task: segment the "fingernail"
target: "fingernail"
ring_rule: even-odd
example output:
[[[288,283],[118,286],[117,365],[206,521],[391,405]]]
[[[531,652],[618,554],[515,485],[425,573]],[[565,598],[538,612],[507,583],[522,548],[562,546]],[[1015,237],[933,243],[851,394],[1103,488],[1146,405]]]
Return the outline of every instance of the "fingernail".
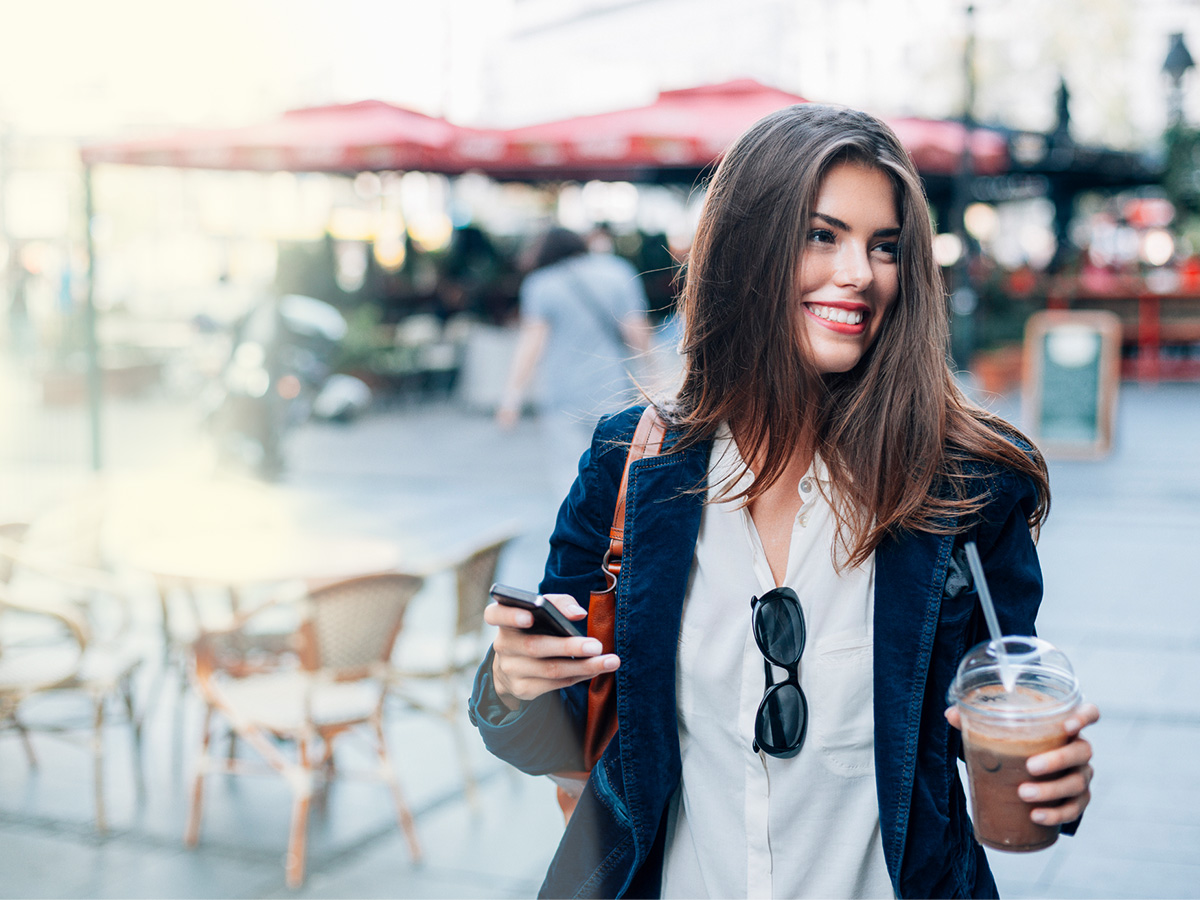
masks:
[[[1026,801],[1033,801],[1037,799],[1039,791],[1032,785],[1022,784],[1018,790],[1019,796]]]
[[[1041,811],[1035,811],[1031,814],[1034,822],[1041,824],[1045,824],[1048,819],[1048,813]]]
[[[598,655],[603,652],[603,647],[600,641],[595,639],[587,639],[582,645],[582,652],[587,655]]]
[[[1065,721],[1064,724],[1064,728],[1069,732],[1075,732],[1081,729],[1082,723],[1077,719],[1072,718]]]
[[[1048,769],[1046,762],[1035,757],[1027,761],[1027,770],[1032,774],[1036,775],[1044,772]]]
[[[615,654],[604,659],[604,668],[611,671],[617,669],[620,664],[620,660]]]

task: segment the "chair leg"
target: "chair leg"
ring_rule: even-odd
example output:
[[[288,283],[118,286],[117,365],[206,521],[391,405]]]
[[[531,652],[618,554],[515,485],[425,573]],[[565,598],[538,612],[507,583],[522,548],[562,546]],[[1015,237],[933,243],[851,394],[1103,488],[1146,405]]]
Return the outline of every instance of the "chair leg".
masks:
[[[285,866],[287,886],[291,888],[299,888],[304,881],[305,867],[307,821],[311,797],[310,790],[304,790],[294,798],[290,833]]]
[[[156,585],[156,591],[159,601],[161,621],[161,633],[163,649],[163,661],[164,669],[170,662],[170,658],[174,644],[173,640],[168,592],[168,587],[160,581]]]
[[[10,718],[14,726],[19,733],[30,768],[34,770],[38,769],[38,764],[28,729],[19,719],[14,712]]]
[[[333,744],[336,734],[324,734],[323,739],[323,749],[320,761],[313,769],[314,774],[319,771],[320,775],[319,781],[314,780],[314,792],[316,799],[318,811],[323,814],[327,806],[330,788],[333,780],[336,776]]]
[[[464,783],[464,793],[469,806],[473,812],[478,813],[480,809],[480,802],[477,782],[471,765],[466,736],[464,735],[462,723],[455,718],[450,724],[453,734],[457,754]]]
[[[104,797],[104,737],[103,733],[105,700],[104,696],[99,696],[94,699],[94,725],[92,741],[93,757],[95,802],[97,829],[102,834],[108,833]]]
[[[377,716],[373,722],[377,744],[377,750],[382,776],[390,788],[397,811],[398,823],[403,831],[413,862],[420,862],[423,856],[413,817],[404,797],[388,753],[381,717]]]
[[[136,713],[133,696],[132,673],[124,679],[122,686],[122,694],[125,708],[130,724],[133,735],[133,760],[136,790],[139,801],[144,802],[146,795],[142,738],[143,721]]]
[[[313,772],[310,762],[307,739],[300,739],[297,743],[300,777],[292,782],[294,795],[293,808],[285,866],[286,882],[289,888],[298,888],[303,884],[305,872],[307,824],[313,788]]]
[[[465,705],[461,702],[456,679],[452,679],[449,686],[446,710],[464,783],[464,793],[471,811],[477,814],[480,810],[480,804],[477,784],[471,763],[468,745],[468,736],[464,733],[463,724],[458,713]]]
[[[196,762],[196,770],[193,781],[188,820],[184,840],[186,846],[193,847],[197,845],[203,809],[203,783],[209,761],[209,752],[211,737],[212,707],[206,705],[205,714],[202,726],[200,753]]]

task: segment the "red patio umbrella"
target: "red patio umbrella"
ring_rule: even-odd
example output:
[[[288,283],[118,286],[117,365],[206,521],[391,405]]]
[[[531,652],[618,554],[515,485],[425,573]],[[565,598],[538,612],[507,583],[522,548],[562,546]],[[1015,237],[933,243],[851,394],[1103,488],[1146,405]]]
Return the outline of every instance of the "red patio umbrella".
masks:
[[[471,135],[455,147],[466,162],[482,146],[492,158],[480,159],[480,168],[489,172],[547,173],[581,171],[598,178],[606,172],[667,168],[702,168],[713,162],[744,129],[767,113],[795,103],[804,102],[804,98],[745,79],[722,84],[661,92],[654,104],[517,128],[492,136],[499,141],[490,145]]]
[[[941,120],[907,117],[886,120],[910,154],[916,167],[922,174],[955,175],[962,164],[968,129],[961,123],[951,120]],[[1008,171],[1009,163],[1007,140],[1004,134],[990,129],[977,128],[970,131],[970,155],[974,175],[997,175]]]
[[[633,178],[665,170],[700,170],[713,163],[744,130],[766,114],[790,105],[807,102],[804,98],[745,78],[720,84],[662,92],[653,104],[501,131],[460,132],[450,151],[461,168],[477,168],[496,177],[545,178]],[[926,174],[954,174],[961,163],[966,130],[960,122],[907,118],[891,122],[919,169]],[[972,134],[971,146],[976,174],[993,174],[1007,170],[1008,158],[1005,137],[997,132],[977,129]]]
[[[349,173],[362,171],[409,170],[445,171],[449,145],[460,129],[448,121],[378,101],[371,100],[348,104],[307,108],[288,112],[276,119],[239,128],[217,129],[185,129],[156,136],[84,144],[82,154],[84,164],[111,163],[214,169],[268,171],[311,171]]]
[[[185,129],[156,136],[86,143],[82,149],[84,164],[113,163],[233,170],[337,172],[417,170],[456,174],[475,169],[496,177],[531,180],[655,178],[665,172],[694,173],[712,164],[749,125],[768,113],[792,104],[806,102],[804,98],[746,78],[725,83],[663,92],[649,105],[507,130],[467,128],[408,109],[373,100],[290,111],[275,119],[239,128],[217,129]],[[963,156],[965,126],[954,121],[902,118],[890,122],[923,174],[949,175],[957,171]],[[994,174],[1008,170],[1008,158],[1005,137],[991,130],[973,130],[971,146],[976,174]]]

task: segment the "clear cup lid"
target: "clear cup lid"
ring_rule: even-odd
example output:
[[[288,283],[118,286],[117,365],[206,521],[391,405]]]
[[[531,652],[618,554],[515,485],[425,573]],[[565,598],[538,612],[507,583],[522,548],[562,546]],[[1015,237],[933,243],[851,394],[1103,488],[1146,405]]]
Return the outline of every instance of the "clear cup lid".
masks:
[[[1008,672],[1003,672],[1001,658],[996,642],[987,641],[972,648],[962,660],[948,694],[949,701],[967,708],[986,712],[989,716],[1036,717],[1061,713],[1062,709],[1077,706],[1081,698],[1078,681],[1066,655],[1047,641],[1031,636],[1005,636],[1003,640]],[[1008,690],[1003,674],[1008,674],[1012,690]]]

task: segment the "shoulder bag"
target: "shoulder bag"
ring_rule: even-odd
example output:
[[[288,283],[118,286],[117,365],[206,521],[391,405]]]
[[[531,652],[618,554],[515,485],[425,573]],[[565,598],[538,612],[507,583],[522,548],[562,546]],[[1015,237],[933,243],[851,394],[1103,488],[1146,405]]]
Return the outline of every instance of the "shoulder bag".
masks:
[[[604,654],[613,652],[615,645],[616,590],[621,568],[626,495],[630,465],[639,459],[660,454],[666,427],[654,406],[648,406],[643,413],[630,446],[621,480],[610,532],[610,543],[602,562],[606,580],[604,589],[590,593],[587,634],[601,641]],[[599,761],[617,729],[616,673],[602,673],[591,680],[588,687],[588,700],[583,749],[585,771],[561,773],[551,776],[557,784],[558,801],[563,812],[565,822],[569,820],[591,770]]]

